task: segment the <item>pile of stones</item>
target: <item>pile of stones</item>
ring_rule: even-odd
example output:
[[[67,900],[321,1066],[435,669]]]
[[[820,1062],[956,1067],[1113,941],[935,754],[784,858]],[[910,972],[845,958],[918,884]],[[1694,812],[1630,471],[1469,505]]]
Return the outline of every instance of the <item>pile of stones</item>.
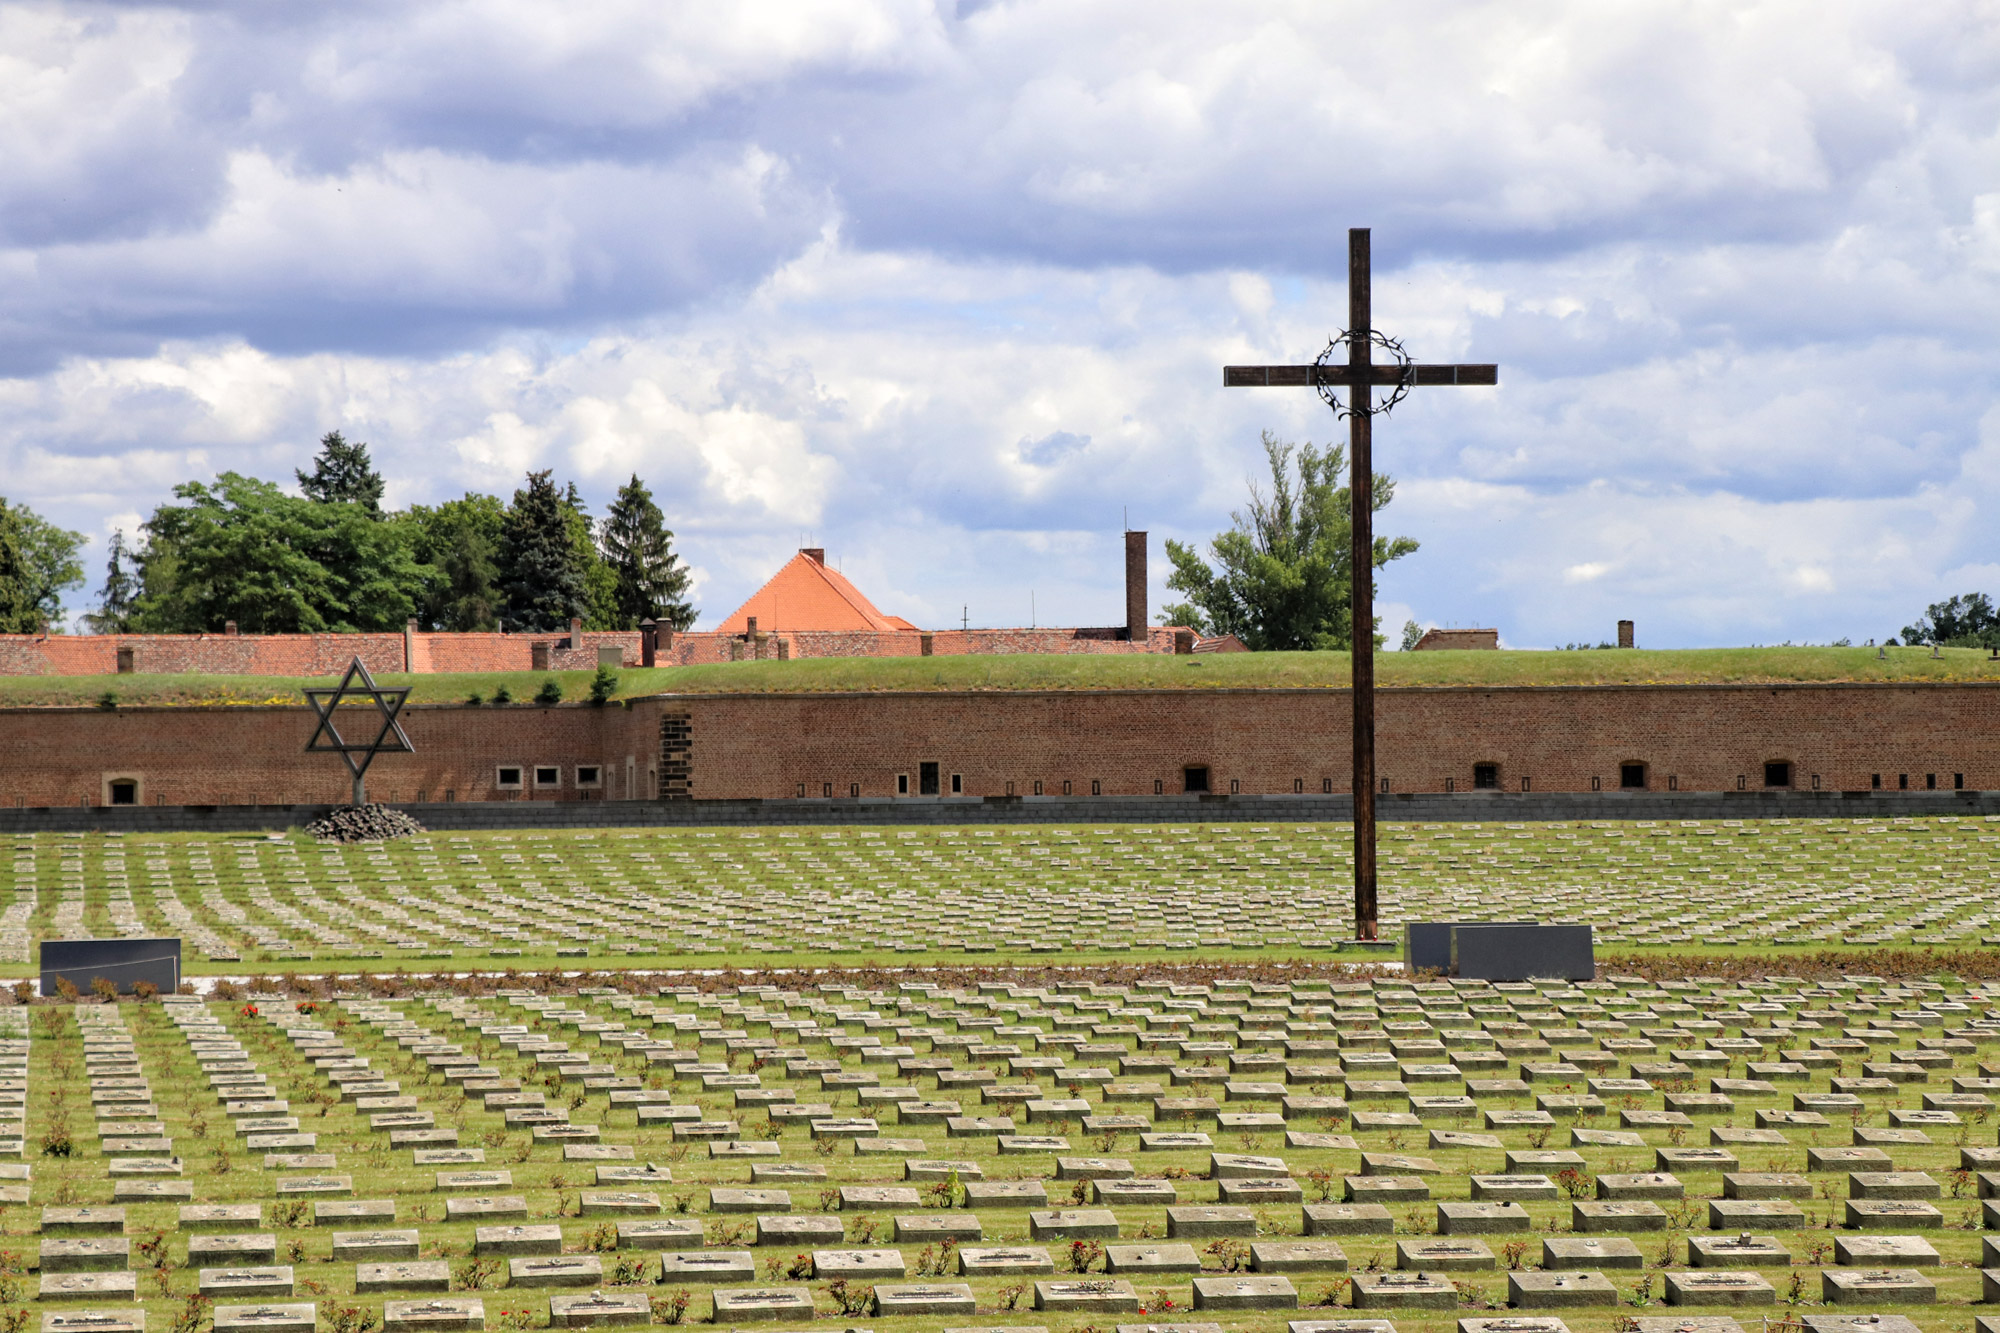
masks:
[[[386,841],[427,832],[421,823],[405,813],[381,804],[336,808],[326,817],[308,824],[305,829],[314,839],[324,842],[352,843]]]

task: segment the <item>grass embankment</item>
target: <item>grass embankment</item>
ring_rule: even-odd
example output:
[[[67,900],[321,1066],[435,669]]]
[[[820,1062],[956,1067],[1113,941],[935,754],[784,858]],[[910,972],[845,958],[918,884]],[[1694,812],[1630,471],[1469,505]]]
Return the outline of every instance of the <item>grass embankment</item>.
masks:
[[[854,692],[948,690],[1262,689],[1345,688],[1351,676],[1346,653],[1247,653],[1180,657],[1164,655],[1004,655],[746,662],[619,672],[618,699],[662,693]],[[1836,682],[1941,682],[2000,681],[2000,662],[1977,650],[1890,649],[1884,659],[1870,648],[1733,648],[1725,649],[1390,653],[1377,658],[1380,687],[1510,687],[1544,685],[1737,684]],[[0,707],[88,706],[110,693],[120,705],[213,706],[298,703],[304,686],[329,684],[333,678],[206,675],[0,676]],[[508,690],[517,704],[529,702],[545,680],[556,679],[571,702],[586,697],[592,673],[577,671],[382,676],[380,683],[410,687],[412,704],[449,704]]]

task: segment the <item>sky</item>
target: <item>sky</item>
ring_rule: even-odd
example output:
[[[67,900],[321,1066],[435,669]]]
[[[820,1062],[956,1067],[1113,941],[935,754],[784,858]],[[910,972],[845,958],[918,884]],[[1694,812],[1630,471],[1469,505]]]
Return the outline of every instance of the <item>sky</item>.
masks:
[[[111,532],[130,535],[175,484],[231,470],[288,482],[329,429],[368,442],[396,505],[514,489],[530,468],[575,481],[599,513],[630,474],[651,485],[693,571],[703,627],[722,619],[798,546],[819,546],[885,610],[924,625],[1109,624],[1122,620],[1122,528],[1150,531],[1153,606],[1167,602],[1165,538],[1206,547],[1265,470],[1259,434],[1322,444],[1345,433],[1309,390],[1222,389],[1224,363],[1310,361],[1345,322],[1346,228],[1373,228],[1375,325],[1421,361],[1498,362],[1499,387],[1420,389],[1375,425],[1376,463],[1398,486],[1376,529],[1421,543],[1379,577],[1378,605],[1393,642],[1402,623],[1496,627],[1509,647],[1605,641],[1629,617],[1646,647],[1880,639],[1949,594],[2000,588],[2000,11],[1992,0],[1729,2],[1220,0],[599,0],[363,0],[301,5],[205,3],[0,5],[0,493],[90,537],[91,604]]]

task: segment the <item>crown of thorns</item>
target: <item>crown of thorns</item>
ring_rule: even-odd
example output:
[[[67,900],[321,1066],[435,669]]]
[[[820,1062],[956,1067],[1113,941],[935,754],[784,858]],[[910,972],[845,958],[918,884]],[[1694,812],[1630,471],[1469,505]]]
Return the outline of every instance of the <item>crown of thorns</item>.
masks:
[[[1411,383],[1411,359],[1400,341],[1371,328],[1359,336],[1372,347],[1382,349],[1402,373],[1380,401],[1375,401],[1366,386],[1353,386],[1344,403],[1337,393],[1338,386],[1320,380],[1316,385],[1317,392],[1335,413],[1337,420],[1359,413],[1368,414],[1386,414],[1406,396]],[[1353,330],[1344,330],[1333,337],[1315,360],[1315,365],[1321,367],[1342,366],[1348,361],[1344,350],[1351,346],[1357,336]]]

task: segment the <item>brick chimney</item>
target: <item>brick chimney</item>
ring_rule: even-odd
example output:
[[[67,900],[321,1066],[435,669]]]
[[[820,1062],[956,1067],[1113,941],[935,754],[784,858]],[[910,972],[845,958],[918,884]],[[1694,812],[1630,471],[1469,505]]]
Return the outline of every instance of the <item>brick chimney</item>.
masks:
[[[1635,647],[1635,629],[1634,620],[1624,619],[1617,622],[1617,643],[1619,648],[1628,649]]]
[[[1128,531],[1124,533],[1126,595],[1125,618],[1127,639],[1136,642],[1145,642],[1148,634],[1147,531]]]
[[[825,553],[823,548],[801,548],[800,553],[817,564],[824,565],[824,557]]]

